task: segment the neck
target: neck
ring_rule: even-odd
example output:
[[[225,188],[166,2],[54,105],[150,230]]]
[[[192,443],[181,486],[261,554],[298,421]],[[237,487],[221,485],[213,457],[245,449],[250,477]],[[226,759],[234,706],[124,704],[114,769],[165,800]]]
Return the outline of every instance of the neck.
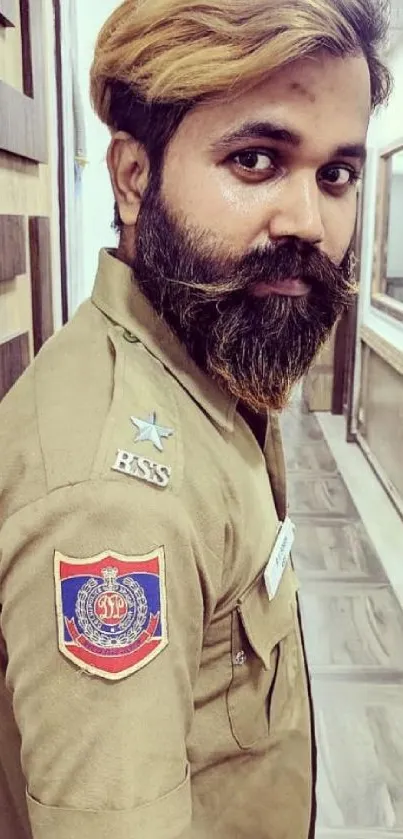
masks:
[[[133,262],[135,251],[135,226],[128,227],[124,226],[121,232],[118,246],[115,257],[125,264],[131,266]]]
[[[250,427],[262,451],[264,451],[267,431],[267,423],[268,421],[266,412],[258,413],[255,412],[244,403],[240,402],[238,406],[238,410],[240,414]]]

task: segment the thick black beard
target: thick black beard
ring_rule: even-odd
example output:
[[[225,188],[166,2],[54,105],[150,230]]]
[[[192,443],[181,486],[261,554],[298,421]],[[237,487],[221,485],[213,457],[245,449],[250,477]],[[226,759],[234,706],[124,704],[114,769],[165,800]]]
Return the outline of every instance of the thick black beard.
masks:
[[[331,332],[337,320],[351,302],[356,289],[350,279],[350,250],[339,267],[312,245],[294,238],[264,250],[257,250],[239,258],[221,255],[211,234],[197,231],[176,220],[162,200],[159,183],[156,179],[149,187],[143,201],[136,228],[136,252],[132,266],[140,289],[183,344],[196,364],[230,393],[256,411],[268,408],[280,410],[286,406],[293,385],[304,376]],[[304,278],[312,287],[308,296],[300,298],[290,298],[273,294],[268,298],[255,298],[251,292],[253,285],[260,282],[280,283],[290,277]]]

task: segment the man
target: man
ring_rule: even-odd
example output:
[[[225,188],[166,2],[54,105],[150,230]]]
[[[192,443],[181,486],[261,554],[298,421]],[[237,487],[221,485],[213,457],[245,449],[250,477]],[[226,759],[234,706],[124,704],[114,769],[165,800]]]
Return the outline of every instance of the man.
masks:
[[[277,416],[354,293],[349,257],[370,112],[387,97],[390,79],[378,53],[386,27],[386,9],[368,0],[127,0],[110,18],[99,38],[92,70],[92,96],[97,113],[112,129],[108,161],[116,199],[116,223],[121,235],[117,253],[102,253],[93,297],[49,344],[1,406],[1,552],[0,581],[2,644],[0,834],[11,839],[102,839],[116,835],[129,839],[307,839],[312,820],[313,774],[310,710],[296,599],[297,585],[288,559],[294,530],[287,517],[284,468]]]

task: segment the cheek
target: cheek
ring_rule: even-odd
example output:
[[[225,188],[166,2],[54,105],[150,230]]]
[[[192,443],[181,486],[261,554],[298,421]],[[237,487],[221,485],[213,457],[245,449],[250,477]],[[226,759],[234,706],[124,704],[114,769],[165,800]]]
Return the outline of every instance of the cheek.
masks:
[[[334,202],[328,207],[324,224],[325,230],[325,250],[328,256],[336,263],[341,263],[346,253],[352,242],[354,236],[357,214],[357,194],[352,192],[351,196],[346,197],[346,200],[339,200]]]
[[[214,237],[237,253],[243,253],[254,244],[261,231],[263,210],[262,194],[256,186],[246,186],[237,182],[222,168],[205,166],[195,161],[186,164],[179,169],[173,162],[165,169],[162,188],[163,196],[168,206],[189,224],[202,230],[212,233]]]

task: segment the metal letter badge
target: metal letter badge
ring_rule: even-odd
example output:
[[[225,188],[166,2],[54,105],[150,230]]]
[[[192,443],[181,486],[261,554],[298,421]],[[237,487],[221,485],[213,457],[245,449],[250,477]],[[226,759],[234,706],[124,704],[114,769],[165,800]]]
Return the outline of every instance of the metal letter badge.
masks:
[[[75,559],[55,552],[55,577],[57,613],[60,651],[64,656],[89,673],[113,681],[121,680],[146,666],[168,646],[165,579],[165,555],[163,547],[145,556],[125,557],[113,552],[108,552],[86,559]]]
[[[157,417],[154,411],[146,420],[142,420],[135,417],[131,417],[131,421],[135,427],[139,430],[139,434],[136,439],[136,442],[144,442],[148,441],[152,442],[155,448],[161,452],[164,450],[161,440],[171,438],[174,434],[174,430],[157,425]]]

